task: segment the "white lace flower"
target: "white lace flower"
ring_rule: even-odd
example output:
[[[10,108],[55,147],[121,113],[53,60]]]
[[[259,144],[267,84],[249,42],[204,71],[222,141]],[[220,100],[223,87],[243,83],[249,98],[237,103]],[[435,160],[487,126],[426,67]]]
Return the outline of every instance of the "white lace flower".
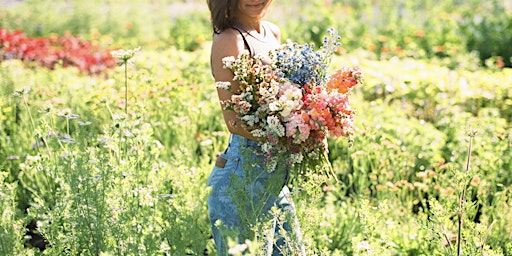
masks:
[[[227,90],[229,90],[231,86],[231,83],[230,82],[220,81],[221,82],[216,82],[215,84],[217,88]]]
[[[252,135],[256,137],[262,137],[266,136],[266,135],[265,131],[264,131],[260,129],[256,129],[252,131],[251,130]]]
[[[268,142],[266,142],[262,144],[261,147],[262,151],[266,153],[270,152],[271,148],[272,150],[272,145]]]
[[[245,92],[239,95],[241,96],[241,97],[246,100],[249,101],[253,100],[254,97],[253,96],[251,92]]]
[[[292,163],[301,163],[303,160],[303,155],[300,153],[290,154],[290,159]]]
[[[267,172],[271,173],[272,172],[276,169],[277,165],[278,164],[277,159],[273,158],[271,158],[269,162],[266,164]]]
[[[283,137],[285,134],[285,128],[281,123],[278,117],[276,116],[268,116],[267,119],[267,123],[269,127],[270,130],[279,137]]]
[[[229,69],[230,69],[234,66],[232,66],[235,61],[235,57],[233,56],[230,56],[223,58],[222,61],[224,65],[224,68]]]
[[[254,126],[255,124],[259,122],[259,118],[255,115],[244,115],[246,116],[242,116],[241,119],[243,121],[248,125],[250,126]]]

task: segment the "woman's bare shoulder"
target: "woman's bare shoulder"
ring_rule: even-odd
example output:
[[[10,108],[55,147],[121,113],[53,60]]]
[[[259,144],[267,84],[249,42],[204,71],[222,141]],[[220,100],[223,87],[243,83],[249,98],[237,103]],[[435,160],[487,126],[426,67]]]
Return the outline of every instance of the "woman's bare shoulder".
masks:
[[[279,27],[275,24],[269,21],[265,21],[265,23],[267,26],[271,31],[275,37],[279,40],[281,39],[281,32]]]
[[[243,41],[239,32],[233,29],[227,29],[219,33],[214,35],[212,42],[212,53],[217,54],[221,56],[229,56],[233,54],[237,54],[240,50],[240,42],[242,42],[242,50],[243,48]]]
[[[228,28],[219,33],[215,33],[213,37],[213,42],[220,41],[227,41],[236,40],[239,34],[235,29],[229,28]]]
[[[222,32],[214,35],[212,42],[211,51],[211,64],[212,72],[215,78],[221,81],[232,81],[233,75],[230,71],[223,68],[222,58],[233,56],[235,59],[244,48],[243,40],[239,32],[233,29],[227,29]]]

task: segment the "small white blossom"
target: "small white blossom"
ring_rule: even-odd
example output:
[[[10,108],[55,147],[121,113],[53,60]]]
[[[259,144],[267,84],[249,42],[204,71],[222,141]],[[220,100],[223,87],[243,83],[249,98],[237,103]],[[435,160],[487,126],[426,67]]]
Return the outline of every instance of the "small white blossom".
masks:
[[[110,53],[112,57],[116,58],[120,61],[125,62],[129,60],[134,57],[135,54],[141,50],[141,48],[140,46],[134,49],[125,50],[121,49],[112,51]]]
[[[275,158],[271,158],[269,162],[268,162],[266,166],[267,170],[267,172],[271,173],[272,172],[276,169],[278,163],[276,159]]]
[[[267,88],[265,87],[261,87],[259,88],[259,92],[262,97],[266,99],[267,102],[269,102],[274,99],[278,92],[278,87],[272,86]]]
[[[250,55],[250,53],[247,49],[243,49],[245,50],[240,51],[239,56],[240,57],[244,56],[245,55]],[[255,59],[259,58],[257,57],[259,56],[255,56]]]
[[[231,88],[231,84],[230,82],[220,81],[215,83],[216,87],[220,89],[229,90]]]
[[[233,56],[230,56],[223,58],[222,61],[224,65],[224,68],[231,69],[233,64],[235,61],[235,57]]]
[[[316,151],[313,151],[309,152],[307,157],[313,159],[319,159],[320,155],[318,151],[314,150]]]
[[[246,116],[242,116],[241,119],[243,121],[248,125],[251,126],[253,126],[259,122],[259,118],[255,115],[244,115]]]
[[[282,110],[282,106],[280,101],[274,101],[269,104],[269,108],[270,110],[275,112],[278,111]]]
[[[252,135],[256,137],[265,137],[266,135],[265,131],[264,131],[260,129],[254,129],[256,130],[251,131]]]
[[[248,247],[248,245],[246,244],[238,244],[228,250],[228,254],[233,255],[240,254],[246,251]]]
[[[370,245],[368,241],[362,241],[357,244],[357,249],[360,251],[364,251],[369,252],[371,248],[370,249]]]
[[[253,95],[249,92],[245,92],[239,95],[247,101],[249,101],[253,100]]]
[[[300,153],[290,154],[290,159],[292,163],[301,163],[303,160],[303,155]]]
[[[262,151],[266,153],[267,153],[272,149],[272,145],[268,142],[266,142],[262,144],[261,147]]]
[[[283,137],[285,134],[285,128],[281,123],[278,117],[276,116],[268,116],[267,118],[267,122],[270,130],[272,131],[280,137]]]

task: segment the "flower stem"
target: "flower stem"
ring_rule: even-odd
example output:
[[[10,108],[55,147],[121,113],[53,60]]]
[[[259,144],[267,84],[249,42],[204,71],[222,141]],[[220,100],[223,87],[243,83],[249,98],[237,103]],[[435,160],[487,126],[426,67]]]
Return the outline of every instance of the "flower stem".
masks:
[[[460,256],[461,254],[461,241],[462,237],[463,219],[462,220],[464,206],[465,196],[466,191],[467,187],[464,183],[463,186],[459,199],[459,211],[457,216],[458,218],[458,225],[457,246],[457,255]],[[472,149],[472,141],[476,133],[476,130],[469,130],[468,133],[469,138],[468,153],[466,165],[466,172],[469,172],[470,164]]]
[[[128,102],[128,93],[127,76],[127,59],[124,63],[124,74],[125,82],[124,80],[125,90],[125,113],[127,116]]]

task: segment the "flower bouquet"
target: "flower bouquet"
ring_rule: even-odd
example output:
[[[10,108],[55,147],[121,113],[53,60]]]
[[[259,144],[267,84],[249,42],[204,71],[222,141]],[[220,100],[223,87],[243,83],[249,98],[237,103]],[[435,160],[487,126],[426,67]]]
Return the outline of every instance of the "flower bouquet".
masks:
[[[263,152],[266,156],[267,170],[271,172],[280,167],[293,168],[303,171],[325,169],[332,170],[327,157],[328,151],[326,137],[351,137],[354,115],[349,103],[349,95],[352,88],[362,82],[362,74],[359,68],[342,67],[328,75],[327,69],[333,54],[339,46],[339,36],[335,30],[330,29],[320,49],[315,51],[312,44],[301,44],[289,42],[269,53],[272,60],[271,64],[264,65],[260,56],[251,57],[247,51],[241,52],[238,58],[231,56],[223,59],[224,68],[233,72],[235,81],[239,83],[239,89],[233,92],[232,98],[222,103],[226,109],[234,111],[239,115],[244,127],[258,138]],[[231,82],[216,82],[217,87],[232,91]]]

